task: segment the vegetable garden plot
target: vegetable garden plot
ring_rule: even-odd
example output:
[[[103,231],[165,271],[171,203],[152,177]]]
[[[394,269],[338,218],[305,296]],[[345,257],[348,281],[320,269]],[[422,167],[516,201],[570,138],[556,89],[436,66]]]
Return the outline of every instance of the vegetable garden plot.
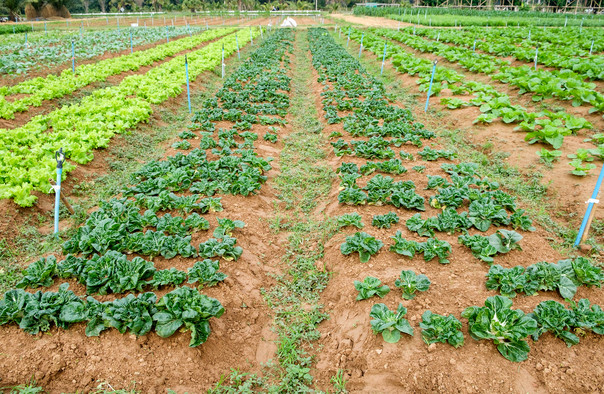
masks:
[[[184,56],[179,56],[153,69],[143,75],[126,76],[119,86],[97,90],[79,103],[62,108],[47,115],[36,116],[27,124],[20,128],[9,130],[0,130],[0,182],[0,198],[12,198],[20,206],[30,206],[37,200],[30,192],[36,190],[47,193],[50,188],[49,179],[55,171],[54,153],[61,147],[67,153],[67,157],[77,164],[89,163],[94,157],[92,150],[99,148],[106,147],[114,134],[125,132],[135,125],[150,118],[151,104],[158,104],[181,93],[185,80]],[[225,55],[230,57],[237,49],[237,39],[242,46],[251,41],[251,35],[257,36],[261,33],[256,29],[246,29],[237,37],[233,34],[207,45],[203,48],[188,54],[189,76],[192,81],[204,71],[210,70],[220,64],[223,46]],[[75,165],[68,161],[63,170],[64,174],[74,169]]]
[[[265,40],[243,65],[229,77],[214,98],[206,100],[175,145],[181,152],[162,160],[148,163],[131,177],[133,184],[122,191],[121,196],[102,203],[73,237],[63,244],[64,258],[47,257],[31,264],[17,290],[9,291],[0,303],[0,324],[16,323],[27,332],[33,334],[51,329],[54,324],[63,329],[82,321],[87,322],[86,336],[101,336],[101,341],[113,339],[110,328],[139,337],[153,330],[161,337],[171,336],[180,328],[191,332],[190,346],[197,346],[206,341],[210,332],[209,318],[222,316],[226,323],[210,322],[220,330],[203,353],[192,353],[181,350],[185,343],[181,335],[167,343],[180,358],[179,369],[165,374],[175,386],[184,375],[181,369],[196,373],[187,379],[187,384],[199,388],[197,377],[204,376],[206,387],[235,365],[257,357],[264,363],[269,360],[256,354],[268,346],[260,337],[270,338],[267,313],[259,289],[266,284],[266,274],[279,262],[280,250],[265,241],[261,232],[268,232],[268,225],[259,220],[273,206],[253,194],[271,195],[260,190],[267,179],[271,159],[259,156],[253,144],[264,144],[254,131],[266,130],[269,123],[273,134],[281,138],[289,103],[289,57],[293,32],[280,30]],[[153,364],[162,365],[167,344],[151,337],[140,338],[163,356],[158,358],[135,343],[121,344]],[[46,291],[33,294],[20,289],[50,286],[57,278],[70,278],[78,292],[89,294],[87,298],[76,296],[62,284],[58,293]],[[30,365],[18,366],[7,361],[1,368],[29,372]],[[133,375],[117,373],[119,384],[127,385]],[[85,349],[95,348],[95,343],[82,342],[80,346]],[[150,388],[157,384],[148,379],[142,386]],[[129,293],[120,298],[98,295]],[[185,281],[201,289],[202,293],[184,285]],[[199,364],[216,366],[199,372]],[[34,340],[30,339],[25,348],[30,350]],[[224,297],[229,302],[223,306],[219,300]],[[85,386],[89,388],[96,382],[88,380]],[[63,339],[74,337],[58,332]],[[275,258],[262,257],[273,253]]]
[[[553,184],[561,190],[560,185],[562,181],[572,185],[576,183],[571,179],[565,180],[564,173],[583,176],[596,166],[589,162],[601,159],[599,134],[595,134],[593,138],[582,142],[574,135],[583,129],[588,129],[594,126],[583,118],[575,117],[567,113],[544,110],[537,112],[531,112],[519,105],[513,105],[507,95],[484,83],[471,80],[464,80],[464,76],[449,68],[437,66],[432,89],[433,95],[438,95],[442,89],[449,89],[456,96],[442,98],[441,103],[452,109],[474,106],[478,107],[482,113],[474,122],[488,124],[497,119],[509,124],[518,124],[517,130],[526,131],[525,140],[531,144],[538,143],[545,145],[535,156],[527,157],[528,151],[521,153],[522,149],[516,149],[523,162],[540,160],[550,163],[563,153],[558,149],[563,148],[573,160],[556,170],[555,175],[551,177]],[[420,58],[406,52],[390,42],[388,46],[386,57],[391,59],[396,70],[420,77],[418,83],[421,91],[427,90],[431,76],[432,64],[428,59]],[[381,61],[386,40],[379,39],[369,32],[365,32],[363,49],[374,53]],[[351,37],[359,42],[362,33],[353,29]],[[465,100],[458,95],[471,93],[475,96],[470,100]],[[573,148],[568,148],[564,143],[565,137],[573,136],[570,143]],[[379,30],[384,34],[395,35],[401,34],[391,30]],[[572,200],[567,203],[575,209],[580,200]],[[586,195],[592,190],[583,183],[583,194]],[[577,156],[572,156],[577,149]]]
[[[46,45],[52,45],[59,42],[60,38],[69,35],[73,35],[70,32],[54,31],[47,32],[41,31],[28,32],[28,44],[35,44],[40,41],[45,41]],[[12,34],[10,35],[5,35],[0,41],[0,53],[9,52],[21,49],[25,46],[25,39],[24,34]]]
[[[309,33],[313,63],[318,73],[320,102],[335,153],[331,158],[339,174],[340,186],[332,192],[333,203],[328,206],[327,213],[336,216],[345,233],[329,242],[325,258],[335,272],[325,292],[324,301],[331,309],[331,319],[322,327],[324,348],[318,360],[317,372],[324,382],[339,368],[349,372],[349,389],[362,390],[379,380],[381,390],[426,390],[481,387],[496,390],[508,389],[516,379],[507,359],[514,361],[529,360],[533,373],[535,362],[531,355],[542,346],[551,347],[551,343],[532,343],[544,322],[526,314],[555,293],[540,293],[538,299],[516,298],[513,303],[505,297],[487,298],[495,293],[487,291],[485,275],[489,267],[477,257],[490,255],[496,263],[502,261],[526,264],[526,259],[556,259],[556,253],[544,245],[542,232],[532,233],[532,224],[511,196],[501,190],[498,184],[480,177],[473,163],[451,163],[456,153],[428,146],[435,135],[414,121],[410,112],[391,104],[382,84],[372,77],[322,29],[311,29]],[[602,316],[597,306],[581,316],[562,306],[574,320],[566,326],[557,326],[559,336],[568,327],[593,327],[593,316]],[[485,331],[475,323],[477,314],[489,320],[496,314],[506,320],[507,326]],[[595,302],[602,302],[601,291],[578,286],[574,301],[587,295]],[[590,329],[587,360],[601,341],[598,328]],[[598,288],[602,283],[601,269],[588,261],[588,272],[594,272]],[[452,347],[438,345],[436,354],[425,345],[437,342],[449,343]],[[493,339],[496,347],[482,345],[474,339]],[[544,285],[540,291],[554,290],[556,285]],[[504,379],[496,382],[492,377],[504,374]],[[447,378],[437,371],[447,369]],[[451,372],[451,363],[460,367]],[[468,247],[473,241],[481,246]],[[410,360],[401,366],[400,359]],[[555,357],[565,357],[562,351]]]
[[[434,78],[433,95],[438,95],[441,90],[447,88],[457,95],[472,93],[475,97],[467,102],[457,98],[443,99],[448,108],[455,109],[470,105],[480,107],[482,114],[476,122],[489,123],[496,119],[500,119],[506,123],[521,123],[522,130],[536,132],[530,134],[526,139],[546,142],[555,147],[561,145],[565,135],[572,134],[574,130],[588,129],[593,126],[583,118],[578,118],[564,112],[553,113],[548,111],[534,112],[529,112],[523,107],[511,104],[510,99],[505,93],[499,92],[490,85],[470,80],[464,82],[464,76],[449,68],[437,66]],[[432,63],[429,59],[418,58],[406,52],[398,46],[390,45],[387,51],[387,57],[392,59],[393,64],[397,70],[412,75],[417,74],[420,78],[419,83],[421,91],[427,91],[432,69]],[[366,33],[363,46],[368,50],[381,57],[386,40],[381,39],[370,33]],[[359,41],[362,33],[354,29],[351,38]],[[402,34],[391,30],[379,30],[381,34],[390,35]],[[470,61],[476,64],[474,56]]]
[[[95,82],[105,81],[109,76],[116,75],[128,71],[133,71],[186,50],[190,50],[203,43],[231,33],[236,30],[233,28],[208,30],[193,37],[187,37],[146,50],[115,58],[108,59],[92,64],[77,66],[75,75],[71,69],[64,70],[59,76],[51,75],[45,78],[36,78],[28,80],[13,86],[0,88],[0,117],[6,119],[13,119],[16,112],[26,112],[31,106],[40,107],[45,101],[64,96]],[[14,99],[13,96],[25,94],[23,98]]]
[[[571,71],[576,74],[570,74],[575,80],[585,78],[595,80],[604,80],[604,55],[596,54],[604,49],[604,36],[594,34],[590,37],[586,35],[570,35],[566,33],[557,32],[553,34],[564,34],[567,38],[564,43],[551,43],[544,41],[551,37],[551,32],[543,32],[538,29],[521,29],[513,35],[506,37],[503,29],[488,29],[475,28],[466,30],[424,29],[416,29],[415,34],[435,40],[450,43],[470,49],[476,50],[501,57],[511,56],[518,60],[534,66],[535,55],[538,54],[538,66],[542,65]],[[591,56],[590,49],[595,55]],[[539,50],[537,54],[536,50],[537,46]]]
[[[173,38],[184,35],[201,32],[204,28],[200,27],[171,27],[146,28],[111,30],[87,32],[83,35],[77,34],[62,35],[59,39],[38,40],[30,45],[25,45],[25,39],[20,45],[10,44],[11,51],[0,55],[0,73],[15,74],[25,73],[35,68],[48,67],[64,63],[72,58],[72,41],[75,43],[75,59],[91,59],[107,52],[118,52],[130,48],[130,36],[132,32],[132,42],[134,46],[166,40],[166,36]]]
[[[363,15],[380,16],[418,25],[431,26],[485,26],[489,27],[498,26],[555,26],[559,27],[566,26],[582,27],[593,26],[604,26],[604,18],[600,15],[571,15],[567,14],[527,11],[482,10],[474,9],[461,9],[441,7],[435,7],[419,9],[406,9],[402,7],[355,7],[354,15]]]
[[[595,90],[596,84],[585,82],[581,76],[569,70],[555,71],[542,70],[527,66],[514,67],[506,65],[506,61],[493,56],[476,53],[470,49],[455,47],[417,37],[411,34],[411,30],[405,30],[398,32],[391,30],[383,30],[378,33],[404,43],[414,49],[427,52],[435,53],[454,63],[458,62],[463,67],[471,71],[489,74],[492,79],[515,86],[520,89],[519,94],[532,93],[532,101],[540,101],[544,99],[554,97],[560,100],[572,101],[573,106],[587,105],[591,106],[590,112],[604,112],[604,95]]]
[[[6,25],[2,25],[4,26],[0,26],[0,35],[4,35],[16,33],[27,32],[31,32],[31,27],[27,25],[17,25],[13,27],[14,26]]]

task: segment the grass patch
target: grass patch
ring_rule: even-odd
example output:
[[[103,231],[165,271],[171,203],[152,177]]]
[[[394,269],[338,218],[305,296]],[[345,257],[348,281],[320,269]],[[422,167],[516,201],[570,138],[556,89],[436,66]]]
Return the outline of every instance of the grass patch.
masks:
[[[292,82],[292,102],[290,108],[293,132],[284,139],[284,147],[280,155],[280,174],[275,180],[279,201],[275,205],[270,227],[276,234],[282,232],[288,234],[288,246],[283,260],[284,274],[275,277],[277,284],[271,288],[261,290],[267,303],[274,313],[274,330],[278,336],[277,362],[264,365],[263,379],[254,374],[244,374],[234,370],[228,378],[224,377],[210,393],[226,393],[241,392],[242,387],[270,392],[295,393],[313,391],[313,378],[310,372],[318,347],[314,342],[321,337],[317,325],[328,317],[320,302],[320,293],[327,285],[330,275],[320,262],[324,255],[324,244],[337,230],[336,221],[315,213],[317,205],[328,197],[335,174],[325,161],[326,154],[323,148],[328,147],[314,102],[315,98],[309,82],[313,79],[312,68],[308,54],[309,47],[305,32],[297,32],[294,48],[294,74]],[[342,379],[336,379],[334,385],[346,385]]]
[[[320,333],[317,329],[318,324],[328,317],[320,303],[320,293],[327,285],[329,274],[319,262],[324,257],[324,243],[338,230],[335,221],[324,217],[317,217],[314,211],[318,203],[328,197],[335,174],[324,161],[327,153],[323,150],[328,144],[323,135],[309,82],[313,79],[311,65],[308,55],[308,42],[304,33],[297,33],[294,53],[296,70],[293,81],[291,113],[293,117],[293,133],[287,137],[280,157],[281,173],[276,182],[279,195],[285,210],[276,212],[273,230],[278,231],[287,231],[289,244],[284,258],[285,274],[276,278],[278,282],[273,288],[263,291],[266,301],[275,313],[274,328],[279,337],[277,350],[279,364],[273,371],[272,387],[268,391],[285,392],[299,392],[311,390],[313,380],[310,370],[317,348],[313,342],[320,338]]]

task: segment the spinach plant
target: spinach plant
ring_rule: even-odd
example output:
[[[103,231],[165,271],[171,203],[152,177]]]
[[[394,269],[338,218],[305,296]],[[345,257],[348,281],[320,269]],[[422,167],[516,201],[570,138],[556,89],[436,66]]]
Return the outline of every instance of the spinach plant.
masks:
[[[402,297],[407,300],[414,299],[417,291],[424,292],[428,290],[431,284],[431,283],[427,276],[422,274],[416,275],[414,271],[410,270],[402,270],[400,276],[400,278],[396,279],[395,284],[396,287],[402,289]]]
[[[512,301],[508,298],[501,296],[488,297],[484,307],[473,306],[465,309],[461,316],[469,320],[469,332],[473,339],[478,340],[484,339],[493,341],[500,353],[507,359],[514,362],[518,362],[526,360],[530,349],[527,343],[524,339],[529,336],[534,334],[537,329],[537,325],[536,321],[522,311],[511,309]]]
[[[355,227],[361,230],[364,226],[361,215],[356,212],[348,214],[344,214],[336,218],[337,220],[337,224],[339,229],[350,226]]]
[[[425,343],[429,345],[437,342],[444,343],[448,343],[456,348],[461,347],[464,343],[464,337],[461,330],[462,324],[455,316],[451,315],[446,316],[432,313],[429,309],[422,314],[422,322],[420,322],[420,327],[422,330],[422,338]]]
[[[195,283],[199,282],[199,287],[201,288],[205,286],[209,287],[214,286],[227,278],[227,275],[219,271],[219,262],[216,260],[205,259],[205,260],[196,262],[192,267],[188,269],[188,283]]]
[[[153,314],[153,319],[156,323],[156,331],[159,336],[164,337],[169,337],[182,327],[186,330],[191,331],[191,336],[190,347],[195,347],[205,342],[209,336],[210,330],[209,319],[212,317],[220,317],[224,312],[224,308],[218,300],[208,297],[189,287],[181,287],[163,296],[157,304],[157,313]]]
[[[392,224],[395,224],[399,222],[399,217],[393,212],[389,212],[388,214],[382,215],[377,215],[373,216],[372,223],[373,226],[381,229],[382,228],[390,228]]]
[[[388,309],[388,307],[384,304],[381,303],[373,305],[369,316],[374,319],[370,322],[372,330],[376,334],[381,333],[384,340],[389,343],[396,343],[400,340],[401,332],[413,336],[413,329],[405,317],[407,310],[403,305],[399,303],[397,310],[394,312]]]
[[[381,281],[375,277],[367,276],[362,282],[358,281],[354,281],[355,288],[359,293],[356,299],[358,301],[367,299],[377,295],[382,299],[391,289],[386,285],[382,285]]]
[[[345,243],[342,244],[340,249],[342,254],[347,255],[355,252],[359,253],[360,262],[364,263],[368,262],[372,255],[376,254],[384,246],[383,242],[364,232],[357,232],[352,236],[347,236]]]

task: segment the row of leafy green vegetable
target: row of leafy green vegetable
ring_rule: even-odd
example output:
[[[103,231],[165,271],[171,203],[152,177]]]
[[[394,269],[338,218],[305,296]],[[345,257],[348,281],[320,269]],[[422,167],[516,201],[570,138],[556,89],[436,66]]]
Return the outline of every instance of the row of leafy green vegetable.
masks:
[[[173,39],[177,37],[201,32],[206,28],[195,26],[180,26],[156,27],[129,29],[114,29],[98,31],[88,31],[81,35],[77,32],[72,32],[68,34],[52,35],[47,38],[35,40],[25,42],[25,37],[21,36],[21,43],[11,43],[0,48],[5,53],[0,53],[0,74],[27,74],[29,70],[55,66],[70,61],[72,56],[71,42],[74,41],[75,60],[90,59],[100,56],[108,52],[119,52],[130,48],[130,34],[132,34],[132,45],[137,46],[166,40],[166,37]]]
[[[599,305],[593,305],[586,299],[571,303],[571,308],[567,309],[563,304],[552,300],[543,301],[537,305],[532,313],[526,314],[521,310],[511,309],[512,301],[505,296],[494,296],[486,299],[484,307],[473,306],[465,309],[460,315],[468,320],[468,329],[471,337],[476,340],[492,340],[500,354],[510,361],[517,362],[526,361],[530,348],[526,340],[530,335],[535,342],[544,334],[548,332],[561,339],[570,347],[579,343],[579,336],[586,336],[588,332],[604,336],[604,312]],[[428,310],[423,313],[421,322],[422,338],[426,344],[447,343],[457,348],[464,344],[464,336],[462,332],[462,323],[453,315],[439,315]],[[372,331],[376,334],[380,334],[386,342],[397,343],[403,334],[414,335],[413,328],[405,317],[407,310],[400,302],[395,311],[390,310],[384,303],[379,303],[372,306],[370,314]]]
[[[60,148],[67,152],[69,161],[64,164],[63,176],[76,167],[72,162],[83,164],[93,160],[93,149],[107,146],[114,134],[123,133],[135,125],[148,119],[151,112],[151,104],[158,104],[181,93],[185,83],[184,56],[178,56],[172,60],[152,69],[144,75],[134,75],[126,77],[118,86],[97,90],[76,104],[67,106],[45,115],[36,116],[28,123],[22,127],[9,130],[0,130],[0,199],[13,199],[20,206],[31,206],[37,199],[30,191],[37,190],[46,193],[50,191],[49,179],[54,175],[56,164],[53,154]],[[201,49],[188,54],[190,80],[193,81],[204,71],[212,69],[221,62],[223,45],[226,57],[237,51],[237,40],[234,33],[224,38],[209,44]],[[251,35],[255,36],[260,34],[258,29],[244,29],[238,36],[239,45],[243,46],[251,40]]]
[[[83,227],[63,245],[64,251],[73,253],[57,264],[54,257],[43,258],[29,266],[19,287],[50,285],[55,275],[76,278],[87,287],[87,293],[105,294],[109,292],[140,291],[146,286],[157,287],[169,285],[180,285],[188,275],[189,282],[209,286],[224,280],[226,276],[218,271],[220,263],[208,259],[196,263],[185,273],[175,269],[156,271],[152,263],[139,257],[129,260],[120,251],[131,236],[143,238],[149,234],[161,240],[150,244],[151,256],[156,255],[161,241],[166,242],[172,237],[182,237],[184,250],[168,245],[166,259],[177,253],[185,256],[190,252],[196,254],[190,244],[190,232],[198,230],[207,230],[210,224],[199,213],[222,210],[220,198],[202,197],[220,192],[247,195],[255,192],[266,179],[263,173],[271,168],[267,161],[261,158],[251,149],[241,149],[238,157],[235,152],[225,149],[218,160],[208,161],[206,151],[198,147],[187,155],[179,153],[164,160],[150,162],[131,177],[134,185],[124,189],[120,199],[114,198],[101,204],[100,209],[92,213]],[[50,329],[51,322],[64,329],[74,322],[88,321],[86,335],[97,335],[107,327],[115,327],[122,333],[128,330],[137,335],[143,335],[153,329],[161,336],[169,336],[183,325],[192,332],[191,347],[204,343],[209,334],[209,316],[219,317],[225,311],[219,301],[207,297],[188,287],[179,287],[157,301],[155,293],[143,293],[104,303],[88,297],[85,302],[67,289],[67,284],[62,284],[58,293],[49,292],[32,294],[19,289],[9,292],[0,303],[0,324],[15,322],[31,334]],[[275,78],[261,64],[266,63],[269,67],[282,62],[291,40],[291,32],[278,32],[266,40],[254,54],[228,80],[229,84],[244,84],[248,94],[256,84],[255,93],[267,92],[266,83]],[[234,247],[235,239],[231,237],[233,229],[244,227],[244,222],[218,218],[219,225],[214,231],[214,237],[200,245],[199,256],[222,256],[226,261],[241,256],[241,248]],[[176,211],[191,214],[186,217],[173,216],[169,213],[159,217],[157,211]],[[204,108],[220,108],[218,101],[211,99],[204,104]],[[194,188],[203,194],[180,196],[175,193],[190,191]],[[220,94],[225,95],[232,90],[222,87]],[[203,110],[195,116],[196,121],[203,118]],[[95,253],[92,258],[78,257],[75,252],[85,256]],[[188,137],[193,131],[185,130],[181,136]],[[192,130],[198,129],[200,125],[196,122],[191,125]],[[157,231],[142,231],[149,227],[155,227]],[[229,100],[220,103],[228,108]],[[282,86],[276,83],[274,90]],[[264,95],[258,101],[265,101]]]
[[[435,40],[454,44],[478,50],[501,57],[513,56],[517,60],[533,64],[536,53],[538,57],[538,64],[571,71],[584,78],[599,80],[604,80],[604,55],[589,55],[590,48],[597,53],[604,49],[604,36],[593,40],[593,49],[591,45],[592,41],[585,40],[588,47],[584,48],[571,40],[572,44],[551,43],[543,39],[545,35],[549,38],[550,32],[546,33],[537,28],[529,29],[525,28],[514,31],[512,35],[502,29],[491,29],[471,28],[473,29],[455,30],[439,29],[439,32],[432,29],[416,29],[415,34]],[[535,51],[539,47],[539,53]]]
[[[31,106],[40,107],[44,101],[64,96],[95,82],[105,81],[109,76],[120,74],[127,71],[134,71],[143,66],[147,66],[183,51],[193,49],[202,43],[234,32],[234,28],[209,30],[197,35],[162,44],[149,49],[118,57],[99,61],[94,63],[78,66],[74,75],[71,69],[67,69],[57,76],[52,74],[46,77],[33,78],[12,86],[3,86],[0,90],[0,118],[13,119],[16,112],[26,112]],[[16,95],[25,95],[25,97],[12,99]]]
[[[504,93],[499,92],[490,85],[471,80],[466,80],[464,76],[451,69],[437,66],[434,78],[435,83],[432,88],[432,93],[436,95],[444,88],[449,88],[456,94],[474,93],[474,98],[469,101],[465,101],[455,97],[447,97],[440,101],[450,109],[455,109],[470,105],[479,107],[482,113],[474,122],[490,123],[494,120],[499,118],[506,123],[519,123],[518,129],[527,132],[525,139],[531,144],[538,142],[548,144],[557,150],[562,146],[565,136],[575,134],[578,130],[593,128],[591,124],[584,119],[575,117],[565,112],[553,112],[545,110],[538,112],[529,112],[524,108],[518,105],[512,105],[508,96]],[[387,48],[386,57],[392,59],[392,63],[399,71],[413,75],[418,74],[420,90],[427,91],[431,76],[432,64],[428,59],[419,58],[390,43]],[[368,31],[364,32],[363,47],[381,58],[384,47],[389,41],[382,39]],[[576,175],[585,175],[594,167],[579,160],[574,160],[570,163],[573,167],[572,173]],[[475,62],[476,58],[484,55],[472,53],[467,59],[468,66],[475,64],[483,64],[488,66],[490,62]],[[384,29],[379,31],[381,35],[394,37],[404,33]],[[353,29],[351,37],[359,42],[363,32]],[[599,158],[604,157],[604,146],[592,152]],[[540,157],[553,152],[543,148]]]
[[[42,292],[30,293],[20,289],[8,291],[0,302],[0,325],[12,323],[18,324],[21,329],[30,334],[48,331],[53,325],[66,330],[74,323],[87,322],[86,336],[97,336],[104,330],[111,327],[115,328],[121,333],[129,332],[138,336],[148,334],[153,329],[160,337],[169,337],[182,328],[191,332],[190,346],[195,347],[205,342],[210,334],[209,318],[222,316],[225,310],[218,300],[208,297],[189,287],[179,287],[158,299],[155,293],[142,293],[137,296],[130,294],[125,297],[112,301],[100,302],[93,297],[81,298],[68,289],[69,284],[63,283],[57,292]]]
[[[77,278],[80,283],[86,287],[87,294],[94,294],[123,293],[131,291],[143,291],[144,286],[156,289],[165,286],[180,286],[188,277],[188,283],[199,283],[199,287],[212,286],[226,279],[226,275],[219,271],[220,266],[218,261],[207,259],[197,262],[186,272],[173,268],[162,270],[156,270],[154,263],[136,256],[129,261],[126,255],[112,249],[101,255],[95,254],[89,259],[68,254],[65,259],[57,263],[56,257],[52,256],[40,259],[29,265],[23,272],[24,277],[15,287],[20,288],[36,288],[41,286],[48,287],[54,284],[54,278]],[[225,254],[207,253],[203,256],[222,257],[228,261],[232,258]],[[222,245],[224,249],[225,240],[221,238]]]
[[[563,340],[569,347],[579,343],[579,335],[585,336],[587,331],[604,336],[604,312],[599,305],[591,305],[588,299],[582,299],[577,302],[571,301],[571,309],[566,309],[564,305],[556,301],[550,300],[539,303],[531,314],[526,315],[522,310],[511,310],[512,300],[503,296],[494,296],[487,299],[484,307],[468,307],[460,315],[469,320],[469,333],[474,340],[493,340],[499,352],[508,360],[518,362],[526,360],[530,349],[525,339],[530,335],[536,342],[543,333],[549,332]],[[448,343],[456,348],[464,345],[464,337],[462,331],[462,323],[453,315],[438,315],[429,310],[423,313],[420,325],[422,332],[422,338],[426,344],[439,342]],[[413,335],[413,329],[405,317],[407,310],[400,302],[395,312],[391,311],[385,304],[379,303],[372,306],[370,314],[372,331],[381,335],[386,342],[395,343],[399,341],[402,333]],[[396,279],[395,286],[402,288],[404,298],[408,300],[413,299],[416,291],[427,291],[430,285],[429,279],[424,275],[417,275],[412,271],[402,270],[400,279]],[[379,278],[367,277],[363,282],[355,281],[355,288],[360,292],[356,300],[364,300],[376,296],[382,297],[389,292],[389,287],[381,284]]]

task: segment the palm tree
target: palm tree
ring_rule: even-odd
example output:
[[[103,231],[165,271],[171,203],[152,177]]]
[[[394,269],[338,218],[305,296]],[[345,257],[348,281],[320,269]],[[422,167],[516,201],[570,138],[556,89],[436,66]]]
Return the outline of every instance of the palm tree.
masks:
[[[312,8],[309,2],[300,0],[298,0],[296,3],[296,9],[301,10],[308,10],[312,9]]]

